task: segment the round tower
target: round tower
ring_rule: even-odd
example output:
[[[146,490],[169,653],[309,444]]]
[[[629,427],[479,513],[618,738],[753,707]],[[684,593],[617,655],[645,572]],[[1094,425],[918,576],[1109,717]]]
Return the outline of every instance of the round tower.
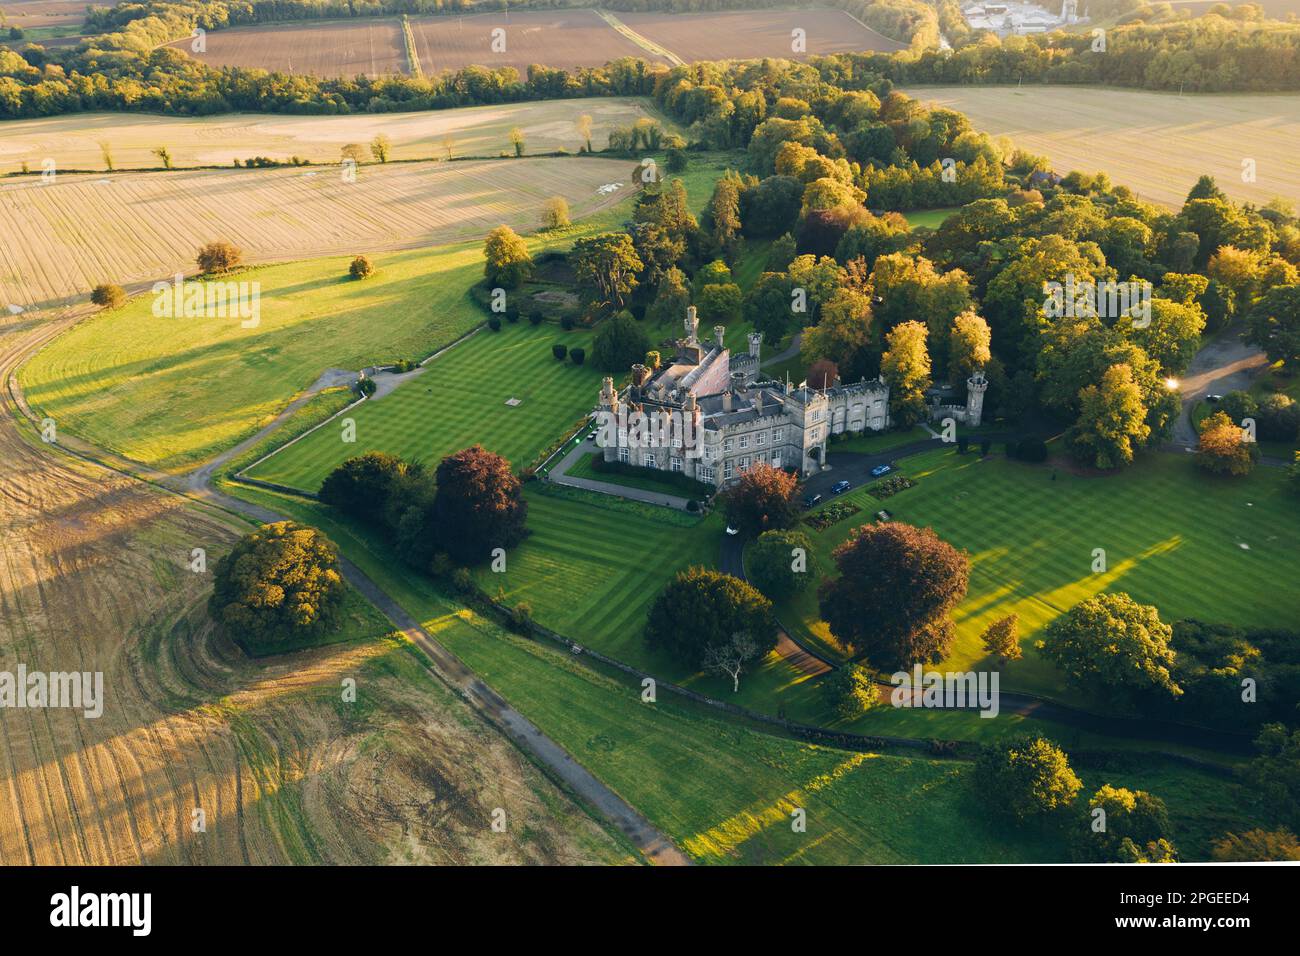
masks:
[[[693,345],[697,343],[698,327],[698,320],[696,307],[692,305],[687,308],[686,316],[684,323],[687,344]]]
[[[981,424],[984,396],[989,384],[985,377],[982,369],[976,369],[967,382],[966,424],[971,427],[977,427]]]

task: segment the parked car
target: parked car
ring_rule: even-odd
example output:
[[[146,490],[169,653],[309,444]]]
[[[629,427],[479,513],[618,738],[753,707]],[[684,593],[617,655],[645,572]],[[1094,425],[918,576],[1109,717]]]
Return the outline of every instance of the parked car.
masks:
[[[833,494],[841,494],[851,489],[851,483],[847,480],[842,480],[834,485],[831,490]]]
[[[803,500],[803,502],[805,509],[810,509],[814,507],[822,501],[822,495],[818,494],[809,494]]]
[[[888,464],[882,464],[875,467],[871,470],[871,475],[874,477],[878,477],[886,474],[892,471],[892,466]]]
[[[1207,394],[1205,397],[1207,401],[1212,403],[1216,403],[1222,400],[1223,396],[1220,394]]]
[[[730,536],[738,535],[739,530],[728,525],[726,528],[726,534]]]

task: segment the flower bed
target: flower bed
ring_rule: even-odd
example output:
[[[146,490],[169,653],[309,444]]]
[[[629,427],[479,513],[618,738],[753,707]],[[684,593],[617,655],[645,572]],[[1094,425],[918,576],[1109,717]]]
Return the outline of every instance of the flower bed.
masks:
[[[803,522],[819,532],[832,525],[859,512],[861,508],[849,502],[840,500],[804,517]]]
[[[883,500],[899,492],[912,487],[916,484],[914,480],[904,475],[893,475],[871,486],[867,490],[869,494],[879,500]]]

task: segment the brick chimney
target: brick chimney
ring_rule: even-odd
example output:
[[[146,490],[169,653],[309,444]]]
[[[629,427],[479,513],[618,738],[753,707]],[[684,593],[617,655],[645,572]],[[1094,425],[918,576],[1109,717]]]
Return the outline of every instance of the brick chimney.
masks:
[[[646,365],[638,363],[631,366],[631,384],[635,387],[639,388],[643,386],[650,377],[650,370]]]
[[[714,328],[714,332],[716,345],[719,350],[723,348],[724,344],[726,328],[724,325],[716,325]]]

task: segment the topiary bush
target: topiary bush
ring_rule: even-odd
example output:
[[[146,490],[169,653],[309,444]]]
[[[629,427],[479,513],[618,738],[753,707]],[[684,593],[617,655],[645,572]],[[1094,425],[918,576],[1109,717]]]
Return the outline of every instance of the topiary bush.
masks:
[[[567,346],[561,343],[552,344],[551,350],[554,357],[557,361],[562,361],[567,357],[568,351]]]
[[[585,360],[585,350],[580,347],[576,347],[569,350],[569,357],[573,364],[579,366],[583,364]]]

